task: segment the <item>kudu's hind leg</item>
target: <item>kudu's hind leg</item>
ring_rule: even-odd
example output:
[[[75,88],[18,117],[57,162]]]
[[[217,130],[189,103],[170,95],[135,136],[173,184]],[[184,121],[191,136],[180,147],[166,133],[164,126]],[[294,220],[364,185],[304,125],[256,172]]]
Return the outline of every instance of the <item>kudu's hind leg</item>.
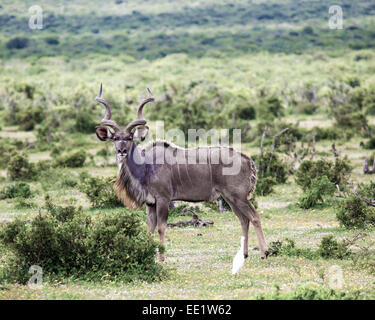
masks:
[[[261,257],[262,259],[266,259],[269,253],[268,251],[268,247],[266,243],[261,223],[259,214],[251,203],[247,201],[245,205],[244,206],[244,210],[246,210],[246,212],[250,212],[250,214],[252,218],[250,220],[254,227],[256,232],[260,248],[261,253]]]
[[[229,197],[224,198],[230,205],[238,217],[243,216],[249,220],[253,225],[255,229],[259,244],[261,254],[261,258],[264,259],[268,256],[268,249],[262,228],[260,219],[259,214],[248,200],[232,199]],[[242,225],[241,218],[240,220]]]
[[[248,241],[249,225],[249,221],[246,217],[241,214],[237,214],[236,210],[232,208],[235,212],[240,221],[242,229],[242,234],[244,238],[244,246],[243,250],[244,258],[246,259],[248,256]]]
[[[158,232],[159,234],[160,244],[164,246],[165,240],[165,232],[167,224],[169,202],[157,202],[156,206],[157,224]],[[159,261],[162,262],[166,259],[164,253],[159,253]]]

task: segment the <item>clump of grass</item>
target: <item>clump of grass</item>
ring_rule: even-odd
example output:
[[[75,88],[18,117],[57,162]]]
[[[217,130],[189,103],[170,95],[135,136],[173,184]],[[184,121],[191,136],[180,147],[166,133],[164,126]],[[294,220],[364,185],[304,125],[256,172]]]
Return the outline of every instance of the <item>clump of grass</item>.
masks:
[[[293,290],[289,292],[282,293],[279,285],[275,285],[275,291],[267,295],[258,295],[256,298],[259,300],[322,300],[356,300],[361,299],[360,293],[359,289],[352,292],[339,291],[332,289],[325,288],[320,286],[300,286]]]

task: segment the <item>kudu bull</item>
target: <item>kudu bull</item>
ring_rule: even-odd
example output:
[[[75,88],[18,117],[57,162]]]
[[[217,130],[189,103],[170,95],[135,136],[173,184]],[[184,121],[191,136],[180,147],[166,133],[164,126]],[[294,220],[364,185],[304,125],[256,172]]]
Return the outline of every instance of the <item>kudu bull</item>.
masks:
[[[255,189],[257,180],[256,168],[253,161],[247,156],[228,147],[202,147],[186,149],[175,146],[170,143],[163,141],[154,142],[142,149],[136,145],[135,141],[144,140],[148,133],[148,128],[142,113],[143,107],[154,99],[150,90],[148,89],[150,97],[142,102],[138,109],[138,119],[130,122],[123,131],[111,118],[111,111],[109,103],[101,97],[102,89],[101,84],[99,94],[95,99],[106,107],[105,115],[100,126],[96,127],[97,137],[102,141],[112,140],[119,170],[114,187],[117,197],[128,207],[134,209],[146,203],[148,232],[154,233],[157,226],[161,244],[164,244],[170,201],[176,200],[196,202],[205,201],[214,201],[221,195],[230,206],[239,219],[241,224],[244,239],[243,254],[246,259],[248,255],[248,241],[249,221],[255,227],[262,259],[267,258],[268,252],[258,212],[249,201]],[[235,156],[239,159],[240,168],[236,174],[223,174],[223,170],[228,167],[228,159]],[[164,254],[159,254],[159,260],[164,262]],[[196,162],[189,160],[194,158],[200,160]]]

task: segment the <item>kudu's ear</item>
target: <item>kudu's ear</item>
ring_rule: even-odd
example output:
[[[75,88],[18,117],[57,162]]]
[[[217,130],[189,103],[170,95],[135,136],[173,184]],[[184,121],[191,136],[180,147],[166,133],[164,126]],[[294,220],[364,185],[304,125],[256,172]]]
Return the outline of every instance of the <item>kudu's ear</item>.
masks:
[[[112,139],[113,138],[113,134],[107,127],[103,126],[99,126],[97,127],[96,128],[96,134],[98,138],[102,141],[107,141]]]
[[[146,137],[148,133],[149,129],[149,127],[147,126],[138,126],[135,131],[133,135],[133,140],[136,141],[141,141],[145,140]]]

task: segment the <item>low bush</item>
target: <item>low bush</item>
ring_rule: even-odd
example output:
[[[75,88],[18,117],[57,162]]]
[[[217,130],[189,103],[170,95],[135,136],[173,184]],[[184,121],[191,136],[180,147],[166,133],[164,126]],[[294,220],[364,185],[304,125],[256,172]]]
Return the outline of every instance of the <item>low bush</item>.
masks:
[[[5,169],[9,163],[10,159],[14,157],[18,152],[20,150],[24,150],[25,146],[26,146],[24,142],[22,140],[6,138],[0,138],[0,168],[4,168]]]
[[[274,192],[274,190],[273,188],[277,183],[276,179],[273,177],[260,177],[262,178],[258,178],[256,187],[255,192],[256,195],[265,196]]]
[[[37,265],[42,268],[44,280],[48,280],[70,278],[97,281],[109,280],[132,281],[136,280],[153,281],[161,278],[164,273],[163,267],[155,262],[156,248],[163,249],[152,237],[143,226],[138,215],[124,210],[120,212],[113,212],[109,215],[100,214],[96,220],[92,220],[89,214],[85,214],[82,209],[71,206],[66,207],[54,206],[47,198],[46,211],[31,220],[25,220],[17,219],[4,225],[0,229],[0,238],[2,242],[12,253],[7,262],[5,274],[8,282],[26,283],[30,276],[28,272],[30,266]]]
[[[365,149],[371,149],[369,150],[375,149],[375,137],[372,137],[367,141],[365,143],[361,142],[361,146]]]
[[[15,37],[6,42],[6,45],[7,49],[11,50],[12,49],[22,49],[27,47],[29,43],[29,39],[24,37]]]
[[[352,253],[348,248],[347,244],[343,241],[344,242],[340,242],[336,241],[332,235],[330,235],[323,237],[323,238],[318,249],[318,252],[320,256],[326,259],[342,259],[347,257],[351,255]]]
[[[114,177],[104,178],[99,178],[87,176],[85,177],[82,176],[82,182],[79,186],[79,190],[87,195],[92,206],[96,208],[123,206],[116,196],[114,191],[113,186]]]
[[[329,180],[326,176],[322,176],[324,177],[312,179],[310,188],[306,189],[302,197],[299,199],[298,204],[301,208],[306,209],[311,208],[315,206],[319,203],[324,203],[324,198],[329,197],[333,195],[336,189],[335,185],[331,182]]]
[[[28,180],[35,179],[37,175],[37,172],[35,164],[29,162],[28,157],[25,155],[17,154],[12,157],[9,162],[7,168],[7,173],[8,177],[12,180]]]
[[[368,226],[375,226],[375,208],[367,205],[360,197],[353,195],[340,202],[336,205],[336,217],[340,224],[347,228],[364,228]]]
[[[27,183],[23,182],[19,182],[17,183],[6,187],[0,191],[0,199],[16,198],[18,197],[25,198],[29,198],[33,195],[32,194],[30,187]]]
[[[83,133],[90,133],[94,132],[95,128],[96,124],[97,125],[96,121],[94,121],[92,117],[92,113],[91,113],[87,111],[82,111],[84,112],[78,112],[76,116],[74,128],[73,129],[78,132]]]
[[[19,126],[20,131],[21,130],[30,131],[34,129],[37,124],[41,123],[45,116],[45,111],[40,107],[34,107],[30,108],[26,108],[17,113],[16,118],[16,122]]]
[[[315,139],[316,141],[327,140],[336,140],[342,137],[342,131],[335,127],[330,127],[324,128],[318,127],[314,127],[311,131],[314,136],[315,134]]]
[[[63,167],[76,168],[83,167],[87,157],[86,151],[80,150],[73,153],[57,156],[54,161],[53,164],[58,167]]]
[[[361,183],[358,185],[357,189],[359,194],[365,197],[370,200],[375,200],[375,182],[372,181],[371,180],[369,184]]]
[[[273,177],[278,184],[286,182],[288,177],[288,168],[286,164],[280,158],[279,154],[275,151],[272,156],[272,161],[271,158],[271,152],[267,152],[263,154],[261,160],[259,155],[252,156],[253,160],[259,167],[258,174],[258,178]]]
[[[262,96],[265,94],[261,92],[261,96],[259,100],[259,103],[256,108],[256,113],[259,118],[264,119],[271,119],[283,116],[284,112],[281,100],[278,97],[274,95],[266,96]]]
[[[308,160],[304,160],[298,169],[295,174],[295,179],[297,184],[302,187],[304,191],[311,187],[312,180],[317,178],[321,178],[325,175],[329,180],[329,181],[336,185],[337,184],[343,189],[349,179],[352,167],[347,157],[343,159],[337,157],[334,162],[325,159],[321,159],[316,161]]]

